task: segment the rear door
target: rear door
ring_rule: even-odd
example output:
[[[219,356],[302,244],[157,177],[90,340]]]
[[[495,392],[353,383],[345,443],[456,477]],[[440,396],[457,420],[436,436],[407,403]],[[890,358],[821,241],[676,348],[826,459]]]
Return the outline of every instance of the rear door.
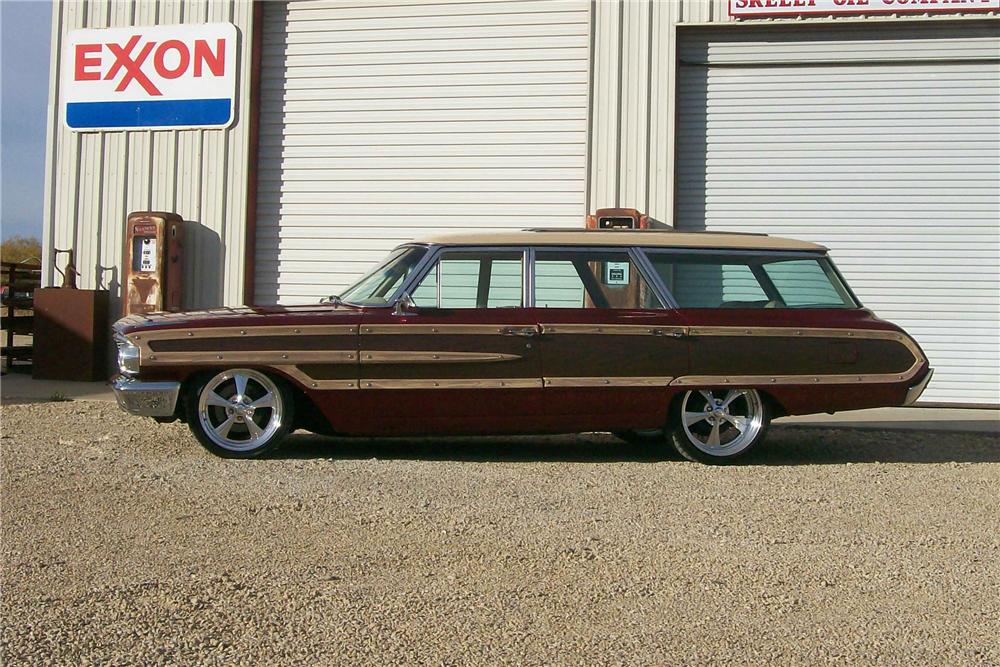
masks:
[[[639,266],[640,258],[626,248],[538,248],[533,252],[534,315],[541,331],[542,371],[546,401],[554,421],[561,416],[570,417],[573,429],[652,428],[661,427],[666,417],[668,385],[672,379],[688,372],[688,353],[685,325],[677,311],[666,307]]]

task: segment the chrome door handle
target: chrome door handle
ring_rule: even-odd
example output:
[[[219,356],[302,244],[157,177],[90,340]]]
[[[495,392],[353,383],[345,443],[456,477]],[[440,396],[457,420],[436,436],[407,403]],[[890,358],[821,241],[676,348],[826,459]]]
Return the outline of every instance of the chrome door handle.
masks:
[[[683,330],[676,330],[668,332],[662,329],[653,329],[652,334],[656,336],[667,336],[678,339],[688,337],[688,334]]]
[[[539,331],[537,327],[506,327],[503,331],[503,335],[511,336],[532,337],[538,335]]]

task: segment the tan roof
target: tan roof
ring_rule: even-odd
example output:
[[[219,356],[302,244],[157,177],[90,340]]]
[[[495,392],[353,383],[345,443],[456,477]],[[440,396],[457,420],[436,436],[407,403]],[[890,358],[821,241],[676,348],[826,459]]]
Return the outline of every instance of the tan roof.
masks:
[[[418,242],[453,245],[568,245],[609,246],[636,246],[678,248],[704,248],[766,250],[790,250],[824,252],[828,249],[821,245],[797,240],[758,234],[714,232],[683,232],[668,230],[593,230],[568,228],[494,232],[471,232],[436,235],[417,240]]]

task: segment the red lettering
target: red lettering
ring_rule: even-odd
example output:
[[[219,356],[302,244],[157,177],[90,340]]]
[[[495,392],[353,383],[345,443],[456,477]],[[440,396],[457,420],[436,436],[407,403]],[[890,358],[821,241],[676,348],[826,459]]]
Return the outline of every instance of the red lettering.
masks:
[[[736,8],[741,9],[743,9],[747,7],[747,0],[736,0]]]
[[[217,42],[215,54],[213,54],[206,40],[199,39],[195,41],[194,50],[194,77],[201,77],[203,63],[211,71],[214,76],[220,77],[224,75],[225,69],[225,39],[221,38],[217,40]],[[738,7],[740,2],[744,2],[747,0],[738,0]]]
[[[151,95],[158,96],[162,94],[140,68],[156,44],[152,43],[145,44],[135,58],[131,58],[131,52],[139,42],[140,36],[134,35],[124,46],[113,44],[107,44],[108,49],[115,55],[116,60],[112,67],[106,75],[104,80],[112,80],[124,66],[126,72],[117,86],[115,90],[121,92],[134,80]]]
[[[159,75],[166,79],[174,79],[180,77],[187,69],[190,62],[190,55],[186,45],[179,40],[167,40],[160,45],[157,49],[154,56],[154,68]],[[176,67],[172,69],[167,67],[164,61],[166,53],[171,50],[177,51],[179,57],[179,61]]]
[[[80,44],[75,46],[75,62],[74,79],[78,81],[87,80],[100,80],[100,72],[91,70],[89,68],[100,68],[101,64],[101,59],[99,56],[95,57],[89,57],[93,54],[100,54],[102,47],[100,44]]]

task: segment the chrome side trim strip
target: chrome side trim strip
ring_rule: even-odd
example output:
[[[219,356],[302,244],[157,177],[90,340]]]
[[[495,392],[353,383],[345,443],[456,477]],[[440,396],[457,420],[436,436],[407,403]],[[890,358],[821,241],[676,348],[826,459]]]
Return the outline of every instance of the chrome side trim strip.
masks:
[[[296,366],[292,365],[280,365],[273,368],[300,382],[304,386],[311,389],[324,390],[347,389],[358,389],[358,381],[353,379],[344,378],[338,379],[316,379],[308,375]]]
[[[668,326],[630,325],[599,325],[567,324],[542,324],[542,335],[569,334],[616,335],[663,335],[670,336],[675,334],[686,335],[687,327]]]
[[[361,335],[395,335],[399,334],[422,335],[440,334],[445,335],[467,334],[472,335],[494,335],[503,334],[506,329],[513,327],[534,327],[534,324],[518,324],[464,325],[401,324],[396,325],[363,325],[360,329]]]
[[[185,329],[181,328],[144,331],[139,331],[125,336],[138,345],[140,341],[145,341],[171,339],[195,339],[241,337],[315,335],[352,335],[358,333],[358,325],[283,325],[279,326],[244,326],[204,328],[193,328]]]
[[[829,384],[888,383],[905,381],[914,377],[924,362],[918,359],[911,367],[902,373],[868,374],[831,374],[809,375],[741,375],[725,376],[721,375],[687,376],[678,377],[671,382],[671,386],[715,386],[728,385],[747,386]]]
[[[215,364],[221,362],[226,364],[277,365],[312,363],[337,364],[346,363],[357,363],[357,354],[352,351],[318,350],[297,351],[293,350],[285,352],[274,350],[255,351],[249,350],[214,352],[205,351],[191,352],[149,352],[145,351],[141,362],[143,366],[181,365],[186,364]]]
[[[629,387],[668,386],[673,378],[669,377],[662,377],[653,376],[649,377],[543,377],[544,386],[549,387]]]
[[[502,378],[495,379],[362,379],[360,385],[362,389],[505,389],[528,388],[542,388],[542,379]]]
[[[522,355],[487,352],[458,352],[436,351],[370,351],[362,350],[360,354],[360,360],[362,364],[394,363],[406,363],[410,362],[427,363],[483,363],[508,361],[522,359]]]

